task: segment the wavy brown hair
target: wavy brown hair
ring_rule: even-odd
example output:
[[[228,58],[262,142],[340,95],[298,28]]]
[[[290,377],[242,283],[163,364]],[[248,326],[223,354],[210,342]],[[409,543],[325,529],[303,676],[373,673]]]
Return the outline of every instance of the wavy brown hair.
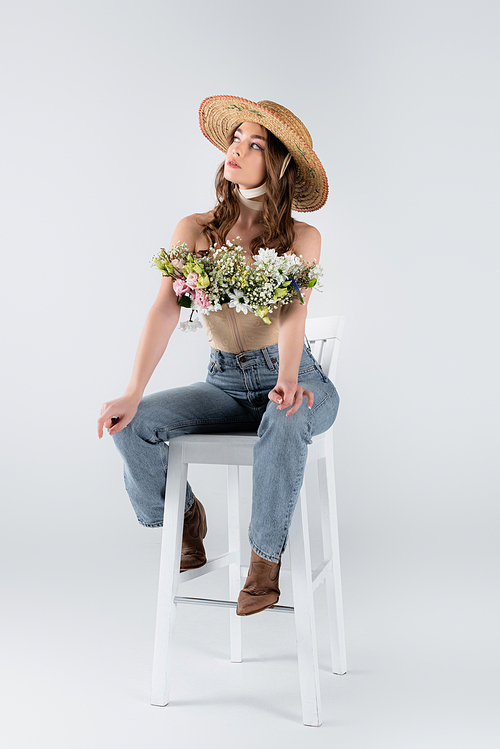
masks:
[[[292,203],[295,192],[297,169],[292,157],[283,177],[279,179],[281,168],[288,151],[281,141],[268,130],[266,147],[264,151],[267,176],[267,192],[263,197],[263,207],[261,219],[262,230],[259,236],[252,240],[250,247],[251,254],[256,254],[261,247],[275,249],[280,256],[294,247],[295,235],[294,221],[291,215]],[[205,225],[203,230],[212,246],[216,241],[219,246],[224,244],[240,213],[240,204],[235,192],[235,185],[224,178],[224,161],[216,173],[215,184],[218,203],[214,210],[212,220]],[[228,138],[228,147],[232,140],[235,128]]]

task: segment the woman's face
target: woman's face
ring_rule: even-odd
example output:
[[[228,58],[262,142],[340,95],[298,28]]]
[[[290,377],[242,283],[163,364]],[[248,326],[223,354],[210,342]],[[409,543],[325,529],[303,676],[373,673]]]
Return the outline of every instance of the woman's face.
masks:
[[[259,124],[250,122],[243,122],[235,131],[232,142],[228,148],[225,163],[224,176],[227,180],[237,184],[244,189],[254,188],[263,184],[266,178],[265,157],[264,153],[267,146],[267,130]]]

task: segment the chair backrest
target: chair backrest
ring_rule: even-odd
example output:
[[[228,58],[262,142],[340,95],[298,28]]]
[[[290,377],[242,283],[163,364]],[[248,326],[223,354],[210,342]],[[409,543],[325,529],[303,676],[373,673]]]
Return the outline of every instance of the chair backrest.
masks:
[[[341,339],[346,318],[342,315],[323,317],[306,319],[306,328],[305,326],[306,337],[311,347],[312,354],[320,364],[326,375],[333,381],[335,377]]]

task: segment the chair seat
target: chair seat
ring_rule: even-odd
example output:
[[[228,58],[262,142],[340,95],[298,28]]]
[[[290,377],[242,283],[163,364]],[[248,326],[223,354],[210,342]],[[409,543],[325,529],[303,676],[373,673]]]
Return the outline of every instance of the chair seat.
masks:
[[[233,433],[229,434],[195,434],[183,435],[175,438],[175,442],[183,447],[182,461],[188,464],[241,465],[251,466],[253,462],[253,448],[258,439],[257,433]],[[330,436],[330,431],[313,437],[308,453],[308,463],[318,459],[325,442]],[[221,462],[221,453],[225,458]]]

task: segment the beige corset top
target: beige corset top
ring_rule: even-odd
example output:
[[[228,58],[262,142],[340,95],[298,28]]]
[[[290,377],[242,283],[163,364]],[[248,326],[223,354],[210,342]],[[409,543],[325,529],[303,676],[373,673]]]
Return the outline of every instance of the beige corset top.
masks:
[[[262,319],[250,311],[246,315],[242,312],[237,312],[227,304],[223,304],[221,311],[212,312],[208,315],[200,315],[204,327],[211,347],[218,350],[233,353],[240,353],[244,351],[250,351],[274,345],[278,342],[279,324],[279,308],[267,316],[271,319],[271,324],[264,323]]]

